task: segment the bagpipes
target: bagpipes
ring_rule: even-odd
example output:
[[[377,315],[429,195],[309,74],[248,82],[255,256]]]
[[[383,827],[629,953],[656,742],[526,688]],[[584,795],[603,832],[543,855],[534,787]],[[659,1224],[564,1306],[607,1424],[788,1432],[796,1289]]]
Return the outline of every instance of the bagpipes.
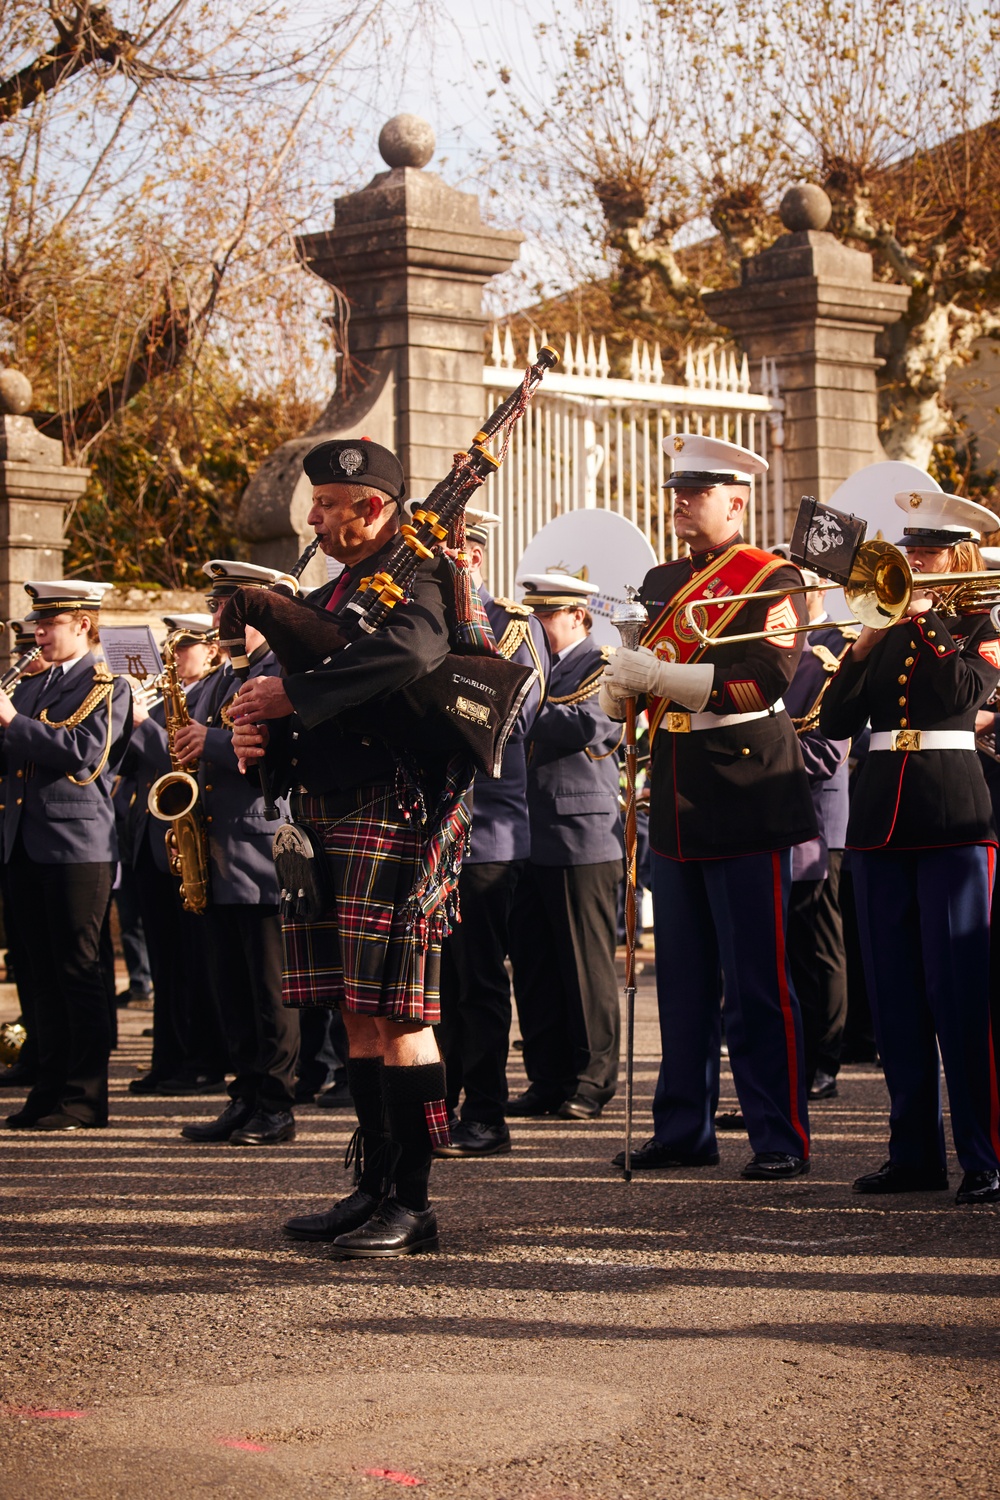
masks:
[[[408,586],[423,561],[441,554],[449,541],[458,548],[456,621],[451,630],[451,651],[440,666],[383,702],[372,701],[337,718],[344,727],[380,737],[391,746],[417,754],[464,755],[485,775],[499,777],[503,751],[537,671],[503,659],[472,617],[468,561],[462,557],[465,506],[474,493],[503,462],[513,430],[547,369],[558,363],[555,352],[544,345],[535,363],[528,367],[520,386],[498,406],[475,436],[469,451],[457,454],[450,472],[413,513],[380,572],[362,582],[337,616],[277,589],[238,589],[226,603],[220,621],[220,640],[230,651],[234,672],[246,675],[245,629],[249,625],[260,631],[287,674],[301,674],[325,665],[364,634],[373,635],[390,617],[392,609],[406,600]],[[498,453],[491,453],[485,444],[499,436]]]

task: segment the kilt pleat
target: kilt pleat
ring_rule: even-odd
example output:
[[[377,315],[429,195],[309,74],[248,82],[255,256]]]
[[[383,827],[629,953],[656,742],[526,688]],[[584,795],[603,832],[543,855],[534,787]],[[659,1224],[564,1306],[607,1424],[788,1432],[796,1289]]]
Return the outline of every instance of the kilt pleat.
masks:
[[[330,909],[320,920],[308,923],[292,918],[283,920],[283,1003],[291,1007],[341,1006],[356,1013],[433,1025],[439,1020],[440,941],[428,941],[407,922],[407,900],[422,867],[423,833],[401,811],[394,786],[359,788],[355,810],[344,813],[342,797],[333,808],[321,796],[298,795],[295,820],[309,824],[319,836],[326,854],[334,895]]]

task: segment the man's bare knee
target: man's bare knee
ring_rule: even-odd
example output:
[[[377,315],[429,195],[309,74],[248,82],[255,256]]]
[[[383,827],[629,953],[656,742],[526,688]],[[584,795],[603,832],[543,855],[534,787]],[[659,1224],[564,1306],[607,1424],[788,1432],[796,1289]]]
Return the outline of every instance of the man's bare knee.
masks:
[[[351,1012],[344,1007],[342,1014],[348,1039],[349,1053],[352,1058],[378,1057],[383,1055],[384,1048],[376,1018]]]
[[[383,1057],[388,1065],[405,1067],[440,1062],[440,1054],[433,1028],[419,1023],[401,1023],[380,1017],[376,1019],[381,1041]]]

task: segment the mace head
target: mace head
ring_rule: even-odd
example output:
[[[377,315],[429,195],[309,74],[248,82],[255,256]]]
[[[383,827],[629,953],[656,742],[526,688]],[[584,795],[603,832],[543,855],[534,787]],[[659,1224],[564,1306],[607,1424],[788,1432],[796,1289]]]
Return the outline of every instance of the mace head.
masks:
[[[645,608],[639,601],[639,590],[630,585],[625,585],[626,600],[619,603],[612,614],[611,621],[618,631],[625,649],[636,649],[648,622],[648,616]]]

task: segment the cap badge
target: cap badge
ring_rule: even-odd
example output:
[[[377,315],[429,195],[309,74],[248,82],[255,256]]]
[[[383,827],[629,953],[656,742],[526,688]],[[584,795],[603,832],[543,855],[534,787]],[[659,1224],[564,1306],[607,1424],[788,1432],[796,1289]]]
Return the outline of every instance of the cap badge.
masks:
[[[675,436],[673,440],[674,451],[679,452],[683,451],[685,444],[685,439],[681,436]]]
[[[338,461],[341,468],[345,474],[352,477],[361,470],[364,464],[364,455],[355,448],[349,448],[341,451]]]
[[[912,509],[918,509],[922,503],[922,496],[916,492],[911,492],[909,499],[909,504]]]

